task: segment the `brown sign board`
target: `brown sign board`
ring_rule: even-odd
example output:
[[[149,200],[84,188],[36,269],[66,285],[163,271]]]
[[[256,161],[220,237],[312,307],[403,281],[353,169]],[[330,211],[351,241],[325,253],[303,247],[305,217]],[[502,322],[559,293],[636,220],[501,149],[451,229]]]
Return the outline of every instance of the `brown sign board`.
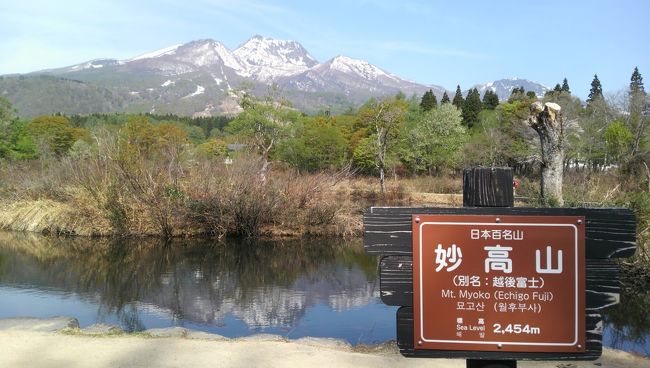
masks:
[[[564,352],[579,353],[585,351],[585,218],[581,216],[498,216],[476,215],[413,215],[413,249],[414,335],[415,349],[517,352]]]

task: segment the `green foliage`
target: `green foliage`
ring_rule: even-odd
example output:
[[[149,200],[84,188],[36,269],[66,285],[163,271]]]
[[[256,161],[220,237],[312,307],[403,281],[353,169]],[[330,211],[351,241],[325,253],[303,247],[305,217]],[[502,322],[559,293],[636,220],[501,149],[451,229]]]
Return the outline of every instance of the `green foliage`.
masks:
[[[630,146],[634,138],[634,136],[621,120],[617,120],[607,127],[603,134],[606,143],[607,153],[614,162],[618,162],[629,153]]]
[[[457,168],[460,161],[459,154],[469,137],[466,129],[462,124],[461,112],[451,104],[443,104],[440,108],[429,111],[421,115],[417,120],[409,122],[405,125],[402,134],[402,142],[400,152],[400,157],[403,163],[413,172],[419,173],[424,172],[432,173],[444,167],[451,168]]]
[[[432,90],[430,89],[429,91],[425,92],[423,96],[420,104],[420,108],[424,111],[428,111],[437,107],[437,100],[435,95],[434,95]]]
[[[27,159],[36,157],[36,147],[31,136],[26,129],[25,123],[20,121],[14,117],[14,111],[8,101],[0,96],[0,159],[4,158],[13,160],[18,159]]]
[[[174,160],[185,147],[188,143],[188,137],[186,133],[176,125],[166,124],[155,125],[150,122],[148,117],[143,115],[130,116],[127,123],[120,129],[118,146],[119,152],[119,159],[122,164],[137,170],[143,160],[151,159],[166,160]]]
[[[375,139],[373,140],[375,145],[375,164],[379,173],[382,192],[384,191],[384,177],[388,166],[389,156],[393,154],[396,141],[401,127],[407,118],[408,104],[405,100],[394,98],[385,98],[378,101],[369,101],[359,112],[355,125],[363,129],[367,129]]]
[[[603,95],[602,86],[598,78],[597,74],[595,74],[593,79],[591,83],[591,88],[588,97],[587,102],[590,103],[594,102],[596,100],[603,100]]]
[[[441,101],[441,104],[449,103],[450,101],[450,99],[447,93],[447,91],[444,91]]]
[[[339,167],[343,162],[345,158],[347,147],[347,143],[343,136],[342,132],[334,125],[334,119],[323,117],[317,117],[313,118],[304,118],[300,120],[292,138],[282,143],[279,149],[279,158],[293,166],[299,169],[311,172]]]
[[[471,137],[464,149],[464,164],[470,166],[480,165],[487,166],[502,166],[521,167],[527,163],[529,158],[533,155],[534,145],[534,135],[523,122],[528,115],[530,103],[524,100],[500,104],[495,110],[483,110],[478,116],[478,123],[470,129]]]
[[[512,91],[510,96],[508,100],[509,104],[516,101],[525,100],[527,99],[526,93],[523,87],[514,87]]]
[[[88,131],[82,128],[77,128],[73,127],[69,119],[64,116],[58,115],[54,116],[40,116],[29,123],[26,128],[31,135],[35,139],[39,146],[39,150],[41,154],[53,153],[55,156],[60,157],[66,154],[77,139],[83,139],[89,141],[90,137]]]
[[[530,91],[526,92],[526,97],[529,99],[536,99],[537,97],[536,93],[533,91]]]
[[[650,103],[644,90],[643,79],[636,66],[631,77],[628,98],[628,107],[627,124],[634,136],[634,140],[630,154],[631,158],[638,155],[647,150],[647,139],[645,131],[649,121],[648,114],[649,116]]]
[[[377,154],[376,137],[370,136],[359,141],[353,153],[353,163],[355,168],[360,174],[371,175],[378,175],[378,170],[376,160]]]
[[[499,104],[499,100],[498,96],[495,92],[490,89],[488,89],[485,93],[483,97],[483,108],[485,109],[494,110]]]
[[[214,158],[218,158],[225,157],[228,155],[227,143],[217,138],[214,138],[197,146],[196,149],[199,154],[204,157]]]
[[[464,124],[471,128],[475,124],[477,120],[478,115],[482,108],[482,105],[479,92],[475,87],[469,91],[466,99],[462,107],[462,115]]]
[[[10,102],[6,99],[4,97],[0,96],[0,121],[7,121],[11,120],[15,118],[15,111],[12,106]]]
[[[630,93],[633,94],[640,93],[644,94],[645,92],[643,83],[643,79],[640,72],[639,73],[638,67],[635,67],[632,75],[630,80]]]
[[[464,99],[459,85],[457,85],[457,86],[454,97],[452,101],[452,104],[457,107],[457,108],[462,110],[462,108],[464,104]]]
[[[226,132],[232,134],[240,136],[248,143],[255,147],[258,153],[264,157],[269,157],[276,145],[280,143],[289,136],[290,129],[297,120],[300,115],[297,111],[290,108],[287,105],[269,98],[264,101],[260,101],[249,95],[245,94],[240,104],[244,110],[235,119],[230,122],[226,128]]]
[[[567,78],[564,78],[563,81],[562,86],[560,90],[561,92],[565,92],[569,94],[571,93]]]

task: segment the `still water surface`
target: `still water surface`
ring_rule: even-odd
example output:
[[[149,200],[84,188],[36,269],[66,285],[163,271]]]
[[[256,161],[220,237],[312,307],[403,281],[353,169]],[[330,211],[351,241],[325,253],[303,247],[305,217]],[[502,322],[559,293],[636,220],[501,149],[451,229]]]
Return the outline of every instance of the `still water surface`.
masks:
[[[179,326],[235,337],[261,333],[277,334],[293,339],[305,336],[342,338],[352,344],[379,343],[395,339],[395,308],[383,305],[379,299],[376,258],[365,255],[360,241],[349,243],[311,239],[250,243],[235,241],[224,243],[193,240],[186,240],[165,244],[155,240],[56,239],[26,234],[0,233],[0,318],[23,316],[49,317],[62,315],[76,317],[82,327],[101,322],[118,325],[128,331],[140,331],[149,328]],[[650,356],[650,318],[647,304],[650,298],[647,292],[626,296],[625,310],[616,310],[607,316],[604,341],[606,345]]]

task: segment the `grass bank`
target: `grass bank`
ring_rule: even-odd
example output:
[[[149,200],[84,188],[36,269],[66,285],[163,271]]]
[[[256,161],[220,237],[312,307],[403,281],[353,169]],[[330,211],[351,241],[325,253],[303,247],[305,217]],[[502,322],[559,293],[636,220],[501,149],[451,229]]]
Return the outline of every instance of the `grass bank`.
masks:
[[[233,164],[203,159],[186,159],[184,166],[164,165],[159,161],[143,161],[135,164],[95,157],[29,162],[0,166],[0,229],[48,234],[91,236],[160,236],[165,238],[196,236],[222,238],[228,236],[256,237],[263,236],[321,236],[351,238],[362,235],[362,212],[369,205],[462,206],[461,182],[459,177],[396,179],[388,181],[386,193],[380,193],[378,182],[373,178],[356,177],[345,171],[310,174],[282,167],[265,170],[260,159],[242,156]]]

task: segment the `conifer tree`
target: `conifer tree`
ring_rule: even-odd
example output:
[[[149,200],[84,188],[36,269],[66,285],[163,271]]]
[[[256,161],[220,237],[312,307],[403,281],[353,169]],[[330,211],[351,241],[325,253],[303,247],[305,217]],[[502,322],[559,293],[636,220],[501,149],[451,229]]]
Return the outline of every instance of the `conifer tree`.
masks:
[[[486,109],[493,110],[497,107],[499,103],[499,99],[497,94],[489,88],[485,93],[483,97],[483,108]]]
[[[437,107],[437,100],[431,89],[430,90],[426,92],[423,96],[421,101],[420,106],[423,111],[428,111]]]
[[[526,92],[526,97],[530,99],[536,99],[537,97],[536,93],[533,91],[530,91]]]
[[[628,123],[634,133],[634,139],[632,147],[631,156],[635,156],[645,145],[646,137],[645,131],[647,126],[650,121],[647,117],[648,107],[649,109],[648,102],[644,88],[642,76],[638,70],[638,67],[635,67],[630,80],[629,101],[629,112]]]
[[[603,99],[602,88],[602,86],[597,76],[597,74],[595,74],[593,79],[591,83],[591,87],[590,92],[588,96],[587,102],[589,103],[599,99]]]
[[[633,94],[642,93],[640,94],[645,94],[643,82],[643,79],[639,71],[638,72],[638,67],[635,67],[633,73],[631,77],[630,88],[630,93]]]
[[[441,105],[445,103],[449,103],[450,101],[449,97],[446,91],[443,94],[441,101]]]
[[[567,78],[564,78],[563,81],[561,88],[562,93],[563,92],[568,92],[566,93],[570,94],[570,89]]]
[[[469,91],[466,99],[463,104],[462,113],[463,121],[468,127],[472,127],[477,120],[480,112],[482,108],[482,104],[480,98],[480,94],[476,88]]]
[[[457,85],[457,86],[454,98],[453,97],[452,104],[455,105],[458,109],[462,109],[464,104],[464,99],[459,85]]]
[[[554,92],[560,93],[562,90],[562,88],[560,84],[558,82],[553,89],[553,93]]]
[[[526,98],[525,94],[525,90],[523,86],[519,87],[517,87],[513,88],[513,89],[509,98],[508,97],[508,102],[512,102],[518,100],[522,100]]]

